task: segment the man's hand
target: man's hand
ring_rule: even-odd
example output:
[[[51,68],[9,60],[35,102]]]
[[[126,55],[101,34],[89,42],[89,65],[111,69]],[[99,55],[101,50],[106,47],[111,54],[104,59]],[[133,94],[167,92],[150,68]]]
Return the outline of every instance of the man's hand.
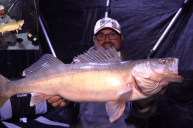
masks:
[[[49,103],[54,107],[57,107],[62,108],[67,106],[70,102],[71,101],[66,100],[59,96],[54,96],[46,101]]]
[[[162,90],[155,94],[145,99],[141,99],[141,100],[134,101],[136,105],[136,106],[138,109],[142,109],[148,107],[156,97],[157,97],[164,94],[167,88],[167,86],[166,86],[162,88]]]

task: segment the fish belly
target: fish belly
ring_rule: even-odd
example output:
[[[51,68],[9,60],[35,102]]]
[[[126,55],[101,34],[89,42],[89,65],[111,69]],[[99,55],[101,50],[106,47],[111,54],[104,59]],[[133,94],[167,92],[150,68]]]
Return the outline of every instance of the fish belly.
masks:
[[[69,81],[65,84],[66,86],[67,89],[68,87],[68,92],[63,93],[63,91],[59,94],[64,97],[65,93],[68,93],[68,95],[67,95],[70,100],[82,102],[104,102],[113,100],[117,100],[119,98],[118,96],[119,92],[125,89],[128,85],[128,77],[124,75],[120,74],[119,75],[116,71],[112,72],[114,71],[91,71],[87,72],[79,73],[69,76],[65,77],[65,81]],[[70,91],[70,95],[69,93]]]

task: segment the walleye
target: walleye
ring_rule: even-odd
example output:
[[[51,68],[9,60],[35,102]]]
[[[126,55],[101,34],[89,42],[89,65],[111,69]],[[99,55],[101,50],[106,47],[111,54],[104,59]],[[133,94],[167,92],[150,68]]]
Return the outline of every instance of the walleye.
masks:
[[[125,108],[125,101],[132,101],[145,98],[158,92],[165,86],[170,82],[182,82],[184,78],[178,75],[178,58],[172,58],[148,59],[140,60],[120,61],[120,57],[116,50],[112,48],[105,50],[101,47],[98,51],[91,51],[84,54],[74,59],[81,63],[73,64],[64,64],[59,60],[51,55],[47,54],[41,57],[38,61],[28,68],[23,72],[23,76],[27,76],[28,77],[15,81],[10,81],[6,78],[0,75],[0,106],[1,108],[8,98],[16,94],[27,93],[32,93],[32,99],[31,97],[30,107],[53,96],[58,95],[68,100],[76,102],[106,102],[106,110],[109,117],[110,122],[112,122],[119,118],[122,114]],[[104,62],[88,62],[96,59],[93,58],[98,58],[99,61],[104,61],[100,58],[110,58],[111,61]],[[115,62],[110,56],[114,56],[118,57]],[[82,60],[85,60],[85,63],[82,63]],[[104,52],[108,52],[104,54]]]
[[[13,19],[11,19],[11,21],[10,19],[8,23],[1,23],[0,26],[0,31],[2,34],[7,31],[11,31],[16,30],[17,34],[18,33],[18,29],[21,30],[22,25],[23,27],[24,21],[25,20],[21,20],[17,21]]]

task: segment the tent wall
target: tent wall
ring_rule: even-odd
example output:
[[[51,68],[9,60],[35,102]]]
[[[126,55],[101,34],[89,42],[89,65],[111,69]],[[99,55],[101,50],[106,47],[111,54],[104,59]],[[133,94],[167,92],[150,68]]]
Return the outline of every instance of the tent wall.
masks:
[[[193,37],[193,11],[192,0],[189,9],[179,17],[178,21],[155,53],[152,57],[176,57],[180,59],[179,67],[181,76],[182,74],[185,79],[182,84],[173,83],[169,85],[166,94],[158,98],[159,104],[157,114],[150,121],[150,127],[155,128],[169,128],[173,127],[178,128],[184,128],[182,127],[191,128],[193,125],[192,120],[193,116],[192,112],[193,102],[192,86],[193,82],[193,57],[192,53]],[[78,55],[84,52],[94,45],[92,39],[94,26],[97,20],[104,17],[104,5],[106,5],[106,0],[40,0],[39,3],[40,13],[47,32],[57,56],[61,60],[65,63],[70,63],[73,57]],[[116,19],[121,24],[124,37],[122,48],[126,52],[130,59],[144,59],[148,53],[153,47],[182,4],[184,0],[111,0],[111,10],[110,17]],[[21,71],[39,59],[42,54],[50,53],[50,51],[41,28],[39,27],[39,33],[41,44],[41,49],[38,51],[0,51],[0,74],[1,74],[9,78],[14,77],[20,77]],[[25,5],[24,9],[27,13],[34,12],[33,8],[30,3],[26,1],[20,5]],[[25,7],[30,7],[31,11],[26,11]],[[29,15],[21,15],[25,17]]]
[[[81,53],[88,48],[93,45],[92,37],[94,25],[96,21],[104,16],[104,9],[105,1],[99,1],[99,2],[83,0],[79,1],[75,0],[67,1],[68,0],[45,1],[40,1],[40,6],[41,12],[46,21],[47,29],[57,55],[64,61],[65,61]],[[110,17],[118,20],[122,27],[124,37],[123,44],[123,49],[128,55],[132,59],[139,59],[146,58],[147,53],[151,50],[174,16],[182,4],[184,0],[159,0],[155,1],[151,0],[132,0],[128,1],[122,0],[111,0],[111,12]],[[193,7],[191,7],[187,12],[182,14],[177,22],[171,31],[155,53],[152,57],[176,57],[180,59],[180,69],[192,70],[192,56],[186,56],[191,50],[191,43],[193,39],[191,29],[193,26],[191,22],[193,17],[192,16]]]

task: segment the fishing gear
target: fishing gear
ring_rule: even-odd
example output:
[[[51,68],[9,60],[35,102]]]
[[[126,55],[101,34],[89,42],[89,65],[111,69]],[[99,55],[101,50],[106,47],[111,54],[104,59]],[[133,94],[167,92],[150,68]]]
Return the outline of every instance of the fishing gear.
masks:
[[[191,0],[185,0],[178,11],[177,12],[167,27],[161,36],[156,43],[151,51],[147,54],[147,58],[150,58],[154,52],[155,52],[158,47],[163,41],[171,29],[178,19],[179,17],[182,13],[182,12],[187,13],[187,11],[188,9],[186,8],[190,8],[188,6],[190,2],[189,1]]]
[[[34,45],[39,45],[39,40],[38,36],[34,31],[30,30],[27,35],[28,40],[33,42],[31,43]]]
[[[36,46],[37,45],[39,45],[39,41],[38,30],[38,25],[37,26],[37,32],[33,31],[34,30],[29,30],[28,34],[27,35],[28,40],[32,42],[32,44]],[[34,12],[36,12],[37,24],[38,24],[38,17],[37,14],[38,16],[37,11],[37,6],[36,8],[37,5],[36,0],[34,0],[34,6],[36,11]]]

